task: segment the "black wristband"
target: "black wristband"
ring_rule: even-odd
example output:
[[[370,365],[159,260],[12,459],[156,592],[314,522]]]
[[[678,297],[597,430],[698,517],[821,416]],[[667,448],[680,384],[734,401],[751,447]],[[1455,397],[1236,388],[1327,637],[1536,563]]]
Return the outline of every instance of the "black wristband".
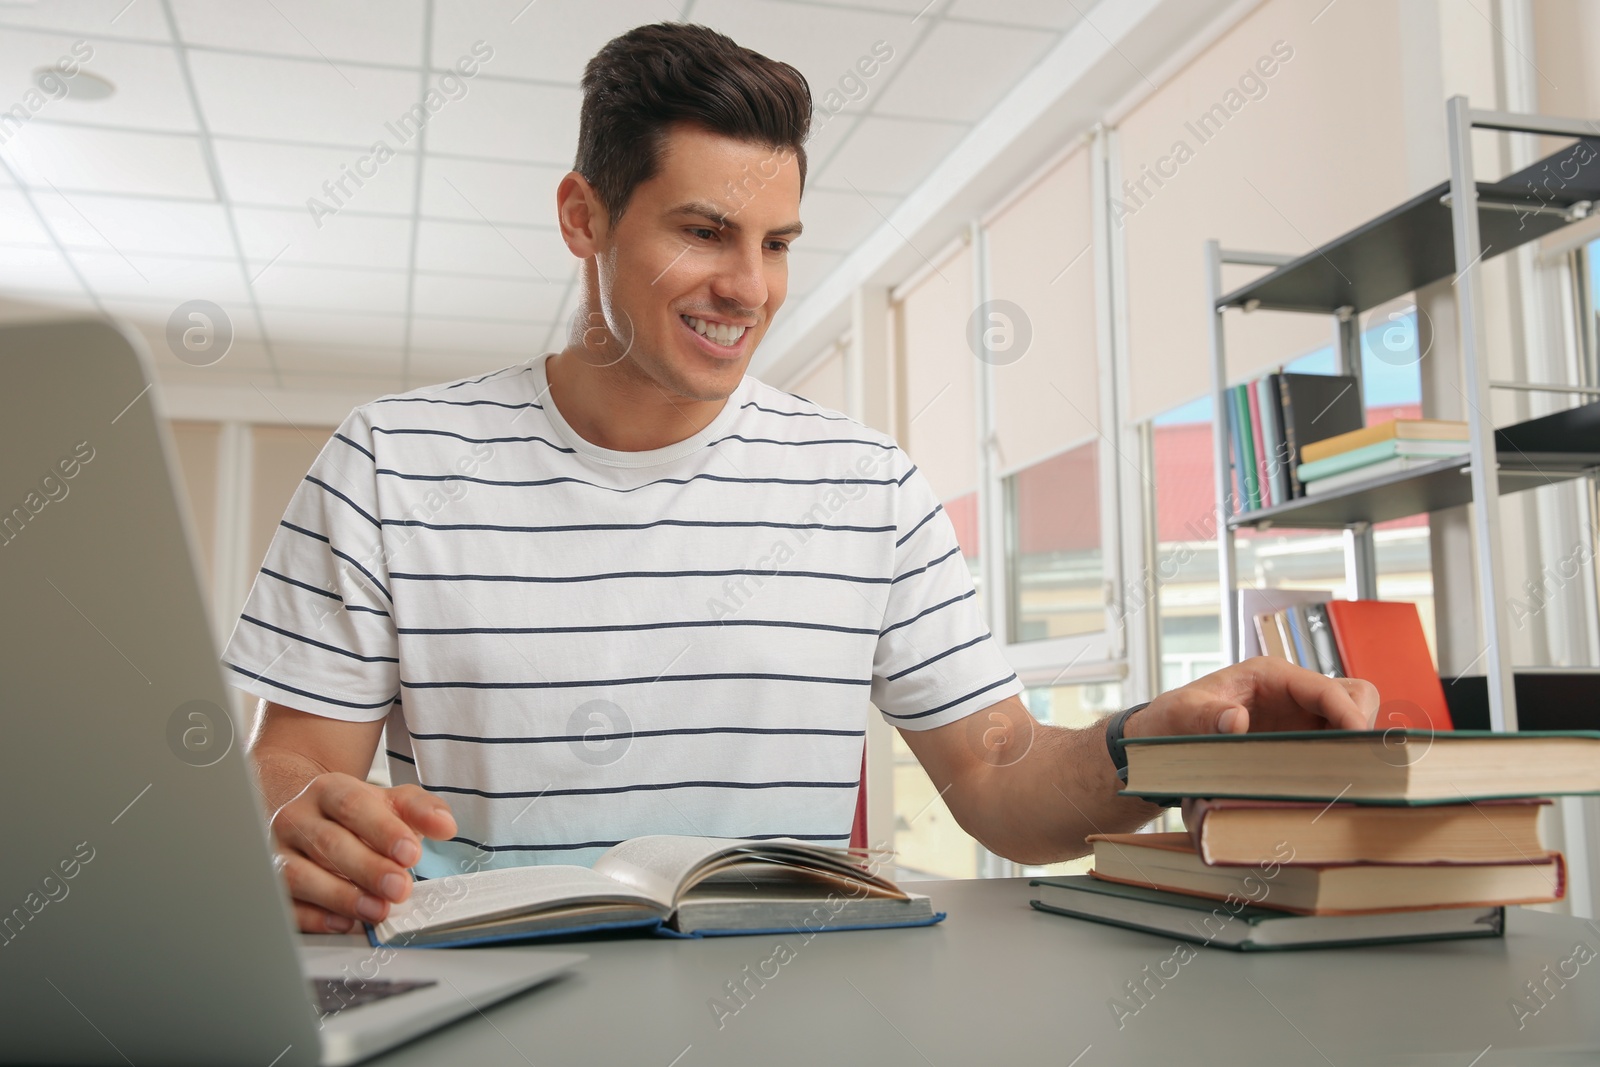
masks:
[[[1119,779],[1126,784],[1128,774],[1128,769],[1126,753],[1121,744],[1126,721],[1130,716],[1148,706],[1149,701],[1134,706],[1117,713],[1108,718],[1106,726],[1107,748]]]

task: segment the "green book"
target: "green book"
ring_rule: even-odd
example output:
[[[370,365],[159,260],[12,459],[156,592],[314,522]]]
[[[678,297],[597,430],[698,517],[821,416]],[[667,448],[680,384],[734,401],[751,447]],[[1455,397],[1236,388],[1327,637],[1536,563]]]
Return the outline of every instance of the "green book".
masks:
[[[1359,731],[1323,730],[1128,738],[1121,740],[1128,762],[1128,786],[1122,794],[1157,800],[1191,797],[1334,801],[1371,805],[1449,804],[1496,798],[1600,794],[1600,731],[1554,731],[1499,733],[1490,731],[1394,729]]]
[[[1029,903],[1037,910],[1140,931],[1207,946],[1240,951],[1258,951],[1375,945],[1449,939],[1501,937],[1505,931],[1503,906],[1424,909],[1357,915],[1302,916],[1241,901],[1229,902],[1100,880],[1089,875],[1030,880],[1039,895]],[[1187,961],[1173,960],[1169,972]],[[1176,971],[1161,976],[1169,981]]]
[[[1252,432],[1252,424],[1246,391],[1249,386],[1241,385],[1230,389],[1231,396],[1239,421],[1239,436],[1244,462],[1244,470],[1240,472],[1242,485],[1247,496],[1250,510],[1260,510],[1262,504]]]
[[[1367,466],[1394,458],[1440,458],[1465,454],[1468,450],[1467,442],[1460,441],[1433,441],[1402,439],[1389,439],[1300,465],[1296,473],[1303,483]]]

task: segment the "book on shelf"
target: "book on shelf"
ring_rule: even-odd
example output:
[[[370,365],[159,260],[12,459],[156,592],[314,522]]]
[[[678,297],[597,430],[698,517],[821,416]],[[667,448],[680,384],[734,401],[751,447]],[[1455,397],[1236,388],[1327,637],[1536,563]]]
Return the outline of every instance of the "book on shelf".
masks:
[[[1565,895],[1565,867],[1560,852],[1543,852],[1505,863],[1429,864],[1294,864],[1280,860],[1251,867],[1210,866],[1203,862],[1186,833],[1095,834],[1086,839],[1094,845],[1094,878],[1220,900],[1244,900],[1279,910],[1311,915],[1352,914],[1432,908],[1465,908],[1554,902]],[[1292,859],[1295,847],[1285,842],[1284,852]]]
[[[1464,420],[1414,419],[1393,419],[1311,443],[1301,450],[1301,462],[1309,464],[1336,455],[1374,444],[1395,440],[1407,441],[1468,442],[1468,425]]]
[[[1270,489],[1268,467],[1267,442],[1263,432],[1263,422],[1259,394],[1251,382],[1239,387],[1244,393],[1250,416],[1251,440],[1255,461],[1259,502],[1258,507],[1270,507],[1274,503]]]
[[[1257,391],[1262,414],[1264,443],[1266,447],[1267,465],[1273,505],[1287,503],[1291,498],[1285,460],[1278,392],[1273,374],[1255,381],[1254,386]]]
[[[1303,462],[1301,450],[1311,444],[1363,427],[1364,419],[1359,389],[1353,376],[1286,373],[1278,372],[1224,390],[1224,412],[1219,413],[1218,425],[1230,434],[1231,465],[1238,481],[1235,511],[1242,513],[1282,505],[1306,494],[1298,471]]]
[[[1327,600],[1294,603],[1253,621],[1258,638],[1276,631],[1277,639],[1263,643],[1262,654],[1276,655],[1331,677],[1348,677],[1366,679],[1377,688],[1381,705],[1377,726],[1449,730],[1453,726],[1442,683],[1438,677],[1416,607],[1410,602]]]
[[[1328,590],[1320,590],[1246,587],[1237,590],[1241,658],[1249,658],[1263,654],[1259,631],[1255,625],[1256,618],[1261,614],[1275,612],[1291,604],[1321,602],[1333,599],[1334,593]]]
[[[1226,798],[1196,799],[1185,804],[1184,815],[1190,837],[1202,862],[1214,866],[1257,866],[1273,859],[1279,842],[1293,842],[1293,864],[1423,864],[1510,863],[1546,852],[1537,827],[1540,811],[1552,802],[1543,797],[1489,800],[1467,803],[1412,807],[1375,806],[1346,803],[1267,801]]]
[[[609,848],[591,868],[571,865],[537,865],[483,870],[420,881],[408,900],[392,906],[388,919],[367,930],[373,946],[458,946],[631,928],[671,936],[704,936],[928,925],[943,919],[925,895],[909,893],[865,867],[857,853],[788,839],[752,840],[657,835],[634,838]]]
[[[1374,482],[1387,476],[1433,465],[1439,462],[1445,456],[1430,456],[1419,458],[1394,458],[1367,466],[1320,478],[1305,485],[1305,496],[1314,497],[1333,493],[1351,486]]]
[[[1220,903],[1213,899],[1078,875],[1031,880],[1038,894],[1030,903],[1037,910],[1235,951],[1259,951],[1387,944],[1433,940],[1504,936],[1504,910],[1502,906],[1429,909],[1346,915],[1302,915],[1239,901]]]
[[[1325,606],[1340,665],[1346,676],[1368,680],[1377,688],[1380,700],[1379,715],[1375,725],[1380,728],[1405,727],[1446,731],[1453,727],[1444,690],[1431,655],[1416,606],[1408,601],[1330,600]]]
[[[1124,794],[1148,798],[1193,797],[1230,797],[1267,800],[1340,801],[1369,805],[1424,805],[1474,802],[1486,799],[1600,793],[1600,731],[1509,733],[1392,728],[1351,731],[1329,730],[1123,738],[1129,772]]]
[[[1399,459],[1436,459],[1467,454],[1466,443],[1459,441],[1431,441],[1390,439],[1336,454],[1314,462],[1301,463],[1297,473],[1302,483],[1312,483],[1327,477],[1374,466],[1386,460]]]

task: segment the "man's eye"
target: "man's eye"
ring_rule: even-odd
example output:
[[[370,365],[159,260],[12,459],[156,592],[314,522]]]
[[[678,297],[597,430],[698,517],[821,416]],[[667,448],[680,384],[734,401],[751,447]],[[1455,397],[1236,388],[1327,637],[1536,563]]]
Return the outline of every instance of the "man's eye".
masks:
[[[789,243],[780,241],[769,242],[769,250],[786,253],[790,247]]]
[[[695,236],[705,239],[709,239],[715,235],[715,231],[712,228],[700,227],[698,228],[692,228],[689,232]]]

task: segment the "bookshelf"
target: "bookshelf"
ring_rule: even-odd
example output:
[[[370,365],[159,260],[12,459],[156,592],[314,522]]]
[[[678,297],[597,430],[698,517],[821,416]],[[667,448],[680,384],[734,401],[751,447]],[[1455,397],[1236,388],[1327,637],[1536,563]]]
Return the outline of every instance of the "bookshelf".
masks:
[[[1446,102],[1450,179],[1299,257],[1223,249],[1215,239],[1206,243],[1207,289],[1212,315],[1210,346],[1215,411],[1224,412],[1228,388],[1224,312],[1230,309],[1328,315],[1333,319],[1341,373],[1354,376],[1361,387],[1360,313],[1434,282],[1454,277],[1469,438],[1465,454],[1266,508],[1240,512],[1234,508],[1228,423],[1220,417],[1213,437],[1224,662],[1238,662],[1240,644],[1234,535],[1241,527],[1343,529],[1347,567],[1359,598],[1376,598],[1376,563],[1371,532],[1374,523],[1469,504],[1474,532],[1489,729],[1518,730],[1516,689],[1510,660],[1498,496],[1575,478],[1592,477],[1600,467],[1600,388],[1490,381],[1485,357],[1483,314],[1475,265],[1589,216],[1600,201],[1600,122],[1471,109],[1464,95]],[[1502,180],[1481,183],[1474,178],[1470,139],[1472,129],[1538,133],[1581,140]],[[1490,388],[1578,394],[1589,404],[1497,429],[1488,420]],[[1266,273],[1230,293],[1222,290],[1221,268],[1225,263],[1269,267]]]

